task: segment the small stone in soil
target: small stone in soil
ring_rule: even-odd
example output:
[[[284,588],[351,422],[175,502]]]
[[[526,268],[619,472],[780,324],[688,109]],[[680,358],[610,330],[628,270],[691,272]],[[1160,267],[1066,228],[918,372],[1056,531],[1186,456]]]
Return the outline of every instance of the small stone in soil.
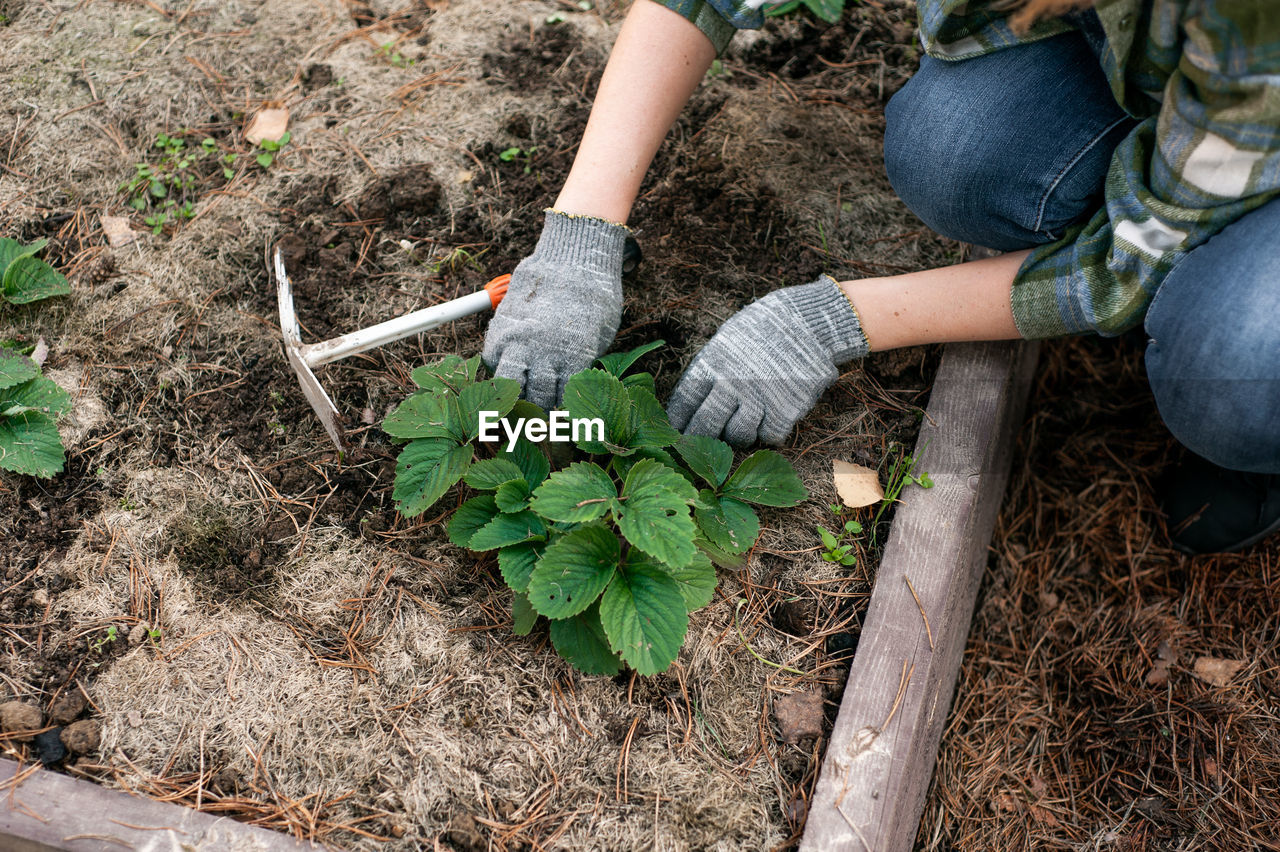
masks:
[[[20,701],[10,701],[0,705],[0,731],[7,734],[33,731],[43,727],[43,715],[40,709],[35,705]],[[12,737],[13,741],[24,742],[30,741],[33,737],[32,733]]]
[[[774,702],[773,709],[782,739],[787,743],[796,744],[802,739],[820,736],[822,732],[823,712],[823,698],[820,693],[798,692],[778,699]]]
[[[211,779],[211,786],[215,789],[228,794],[237,792],[239,785],[239,775],[235,770],[230,767],[223,767],[215,772]]]
[[[100,744],[100,730],[98,722],[90,719],[75,722],[65,728],[62,732],[62,740],[65,746],[72,752],[76,754],[88,754],[97,750]]]
[[[37,750],[38,759],[45,765],[57,764],[67,756],[67,751],[60,738],[62,728],[54,728],[35,736],[34,743]]]
[[[74,721],[83,711],[86,705],[86,699],[79,689],[72,689],[59,696],[54,702],[49,712],[50,723],[56,725],[67,725]]]

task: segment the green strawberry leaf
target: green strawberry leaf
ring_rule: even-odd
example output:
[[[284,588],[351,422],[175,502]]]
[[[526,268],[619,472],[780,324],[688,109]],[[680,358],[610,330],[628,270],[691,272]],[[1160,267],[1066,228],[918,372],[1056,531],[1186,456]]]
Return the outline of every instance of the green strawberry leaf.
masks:
[[[26,382],[39,376],[41,371],[34,361],[27,357],[6,348],[0,348],[0,389],[9,387]]]
[[[23,245],[16,240],[9,238],[0,238],[0,275],[4,274],[12,263],[22,258],[34,256],[48,244],[48,239],[40,239],[28,245]]]
[[[611,648],[642,675],[652,675],[665,670],[677,656],[687,631],[688,617],[684,597],[676,579],[647,560],[619,568],[602,596],[600,606],[601,620]]]
[[[599,357],[598,362],[604,370],[614,376],[621,378],[632,365],[642,356],[663,346],[665,341],[657,340],[623,353],[613,353]]]
[[[25,411],[13,416],[0,418],[0,466],[17,473],[49,478],[62,471],[65,463],[65,454],[60,437],[53,419],[36,411]]]
[[[686,611],[692,612],[710,603],[714,596],[717,580],[714,566],[711,560],[706,554],[699,551],[689,565],[676,569],[656,561],[637,550],[632,550],[627,557],[627,563],[633,567],[640,564],[647,564],[655,570],[666,573],[676,580],[684,600]]]
[[[421,388],[428,391],[447,390],[458,392],[463,386],[475,382],[480,364],[480,355],[466,360],[457,355],[450,355],[435,364],[420,366],[412,371],[412,380]]]
[[[678,473],[692,484],[695,484],[693,476],[665,449],[659,448],[643,448],[635,451],[634,455],[624,456],[615,456],[612,463],[614,472],[624,480],[634,465],[644,459],[650,459],[660,462]]]
[[[496,504],[502,513],[514,513],[522,511],[529,507],[530,490],[528,484],[522,479],[507,481],[499,486],[494,495]]]
[[[478,490],[495,490],[504,483],[514,480],[524,481],[524,475],[520,468],[510,460],[500,457],[478,461],[472,465],[467,474],[465,481],[469,486]]]
[[[546,534],[546,527],[542,520],[528,510],[509,514],[499,514],[473,535],[468,546],[472,551],[484,551],[496,549],[532,540],[542,540]]]
[[[621,670],[621,660],[611,649],[601,621],[599,606],[594,604],[590,609],[573,617],[550,622],[550,638],[558,653],[577,669],[586,674],[614,676]]]
[[[393,437],[411,439],[450,439],[457,444],[466,440],[466,432],[456,394],[448,390],[419,391],[403,401],[394,412],[384,419],[382,429]]]
[[[705,436],[685,435],[674,448],[690,470],[716,489],[723,484],[732,466],[733,460],[733,452],[730,446],[724,442],[714,438]]]
[[[529,635],[536,623],[539,614],[533,608],[525,594],[517,592],[513,595],[512,608],[513,634],[522,636]]]
[[[673,445],[681,439],[681,433],[671,426],[666,412],[652,392],[642,387],[630,387],[625,390],[631,402],[634,425],[634,432],[625,445],[631,448],[660,448]]]
[[[622,384],[629,389],[634,388],[641,388],[656,396],[656,386],[654,377],[651,373],[645,372],[632,374],[622,377]]]
[[[69,394],[50,379],[41,376],[23,383],[0,389],[0,416],[7,415],[11,416],[27,411],[36,411],[56,419],[71,408],[71,398]]]
[[[695,540],[695,544],[701,553],[705,554],[715,565],[728,570],[739,570],[747,563],[744,555],[727,553],[708,541],[705,537],[697,536]]]
[[[448,535],[451,542],[459,547],[469,547],[472,537],[483,527],[492,521],[499,512],[493,496],[486,494],[468,500],[458,507],[448,523]]]
[[[699,495],[699,504],[694,510],[694,517],[703,536],[718,548],[730,554],[744,553],[755,543],[760,531],[758,517],[749,506],[733,498],[717,497],[711,490],[703,490]]]
[[[675,569],[668,569],[668,573],[676,580],[685,603],[686,611],[692,612],[709,604],[713,599],[718,580],[714,566],[709,556],[699,551],[692,562],[686,567]]]
[[[499,458],[504,458],[512,462],[521,470],[524,479],[531,489],[536,489],[548,476],[550,469],[549,461],[539,446],[529,441],[522,436],[518,438],[513,449],[509,452],[504,449]]]
[[[571,419],[601,419],[605,426],[604,441],[585,440],[578,443],[580,449],[593,454],[608,453],[627,448],[635,430],[633,409],[629,394],[618,378],[602,370],[590,369],[579,372],[566,382],[563,398],[563,404]]]
[[[771,450],[760,450],[744,460],[720,490],[721,495],[760,505],[784,507],[796,505],[809,497],[807,490],[785,458]]]
[[[498,553],[499,569],[507,585],[517,592],[522,594],[527,592],[530,578],[541,555],[540,545],[535,543],[522,543],[501,548]]]
[[[6,266],[3,276],[3,289],[5,298],[13,304],[24,304],[51,297],[70,293],[70,286],[66,278],[43,260],[28,256],[16,258]]]
[[[693,543],[695,528],[690,512],[690,506],[697,497],[697,492],[687,480],[660,462],[646,459],[633,465],[626,477],[622,495],[615,506],[614,515],[621,532],[631,544],[661,561],[674,566],[687,565],[694,557],[696,549]]]
[[[546,547],[530,578],[528,592],[531,603],[542,614],[554,620],[570,617],[587,609],[599,596],[615,573],[620,556],[620,546],[616,535],[604,525],[590,524],[570,531]]]
[[[468,385],[462,388],[458,395],[460,409],[466,433],[466,440],[474,440],[479,432],[479,412],[495,412],[489,422],[495,423],[510,412],[520,394],[520,384],[512,379],[498,377]]]
[[[556,521],[576,523],[591,521],[604,515],[613,505],[617,497],[616,487],[606,472],[594,463],[578,462],[552,474],[533,494],[532,509],[543,517]]]
[[[545,420],[549,417],[547,411],[536,404],[524,399],[518,399],[508,414],[508,417],[515,419],[530,419]]]
[[[455,441],[439,438],[412,440],[401,452],[397,460],[393,497],[401,513],[407,518],[420,514],[436,502],[447,490],[461,479],[471,462],[474,452],[470,445],[459,446]]]

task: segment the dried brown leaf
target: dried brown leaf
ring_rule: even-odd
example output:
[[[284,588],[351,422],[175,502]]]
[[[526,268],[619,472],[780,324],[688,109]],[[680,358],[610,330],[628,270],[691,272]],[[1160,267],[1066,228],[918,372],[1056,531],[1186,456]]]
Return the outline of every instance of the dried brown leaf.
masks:
[[[1168,680],[1170,666],[1177,660],[1177,655],[1168,641],[1164,640],[1158,645],[1156,653],[1157,659],[1148,673],[1145,680],[1148,685],[1156,686],[1165,684]]]
[[[833,459],[833,477],[836,490],[842,503],[849,508],[858,508],[879,503],[884,497],[884,491],[879,481],[877,472],[873,469],[860,465]]]
[[[259,145],[265,140],[276,142],[280,141],[288,127],[290,114],[288,108],[271,108],[261,110],[253,119],[245,133],[246,140],[254,145]]]
[[[130,228],[128,219],[124,217],[99,216],[100,223],[110,247],[121,247],[134,242],[139,235]]]
[[[1221,687],[1227,685],[1238,671],[1245,666],[1244,661],[1238,661],[1206,656],[1196,658],[1193,669],[1193,674],[1198,678],[1212,685]]]

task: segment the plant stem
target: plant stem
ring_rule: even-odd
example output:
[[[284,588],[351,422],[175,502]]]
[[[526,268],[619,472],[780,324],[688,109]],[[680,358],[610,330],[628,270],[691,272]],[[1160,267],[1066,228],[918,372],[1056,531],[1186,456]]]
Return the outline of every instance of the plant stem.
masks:
[[[806,677],[812,677],[812,674],[787,666],[775,663],[763,657],[753,649],[743,633],[739,621],[739,613],[742,607],[748,603],[744,597],[738,601],[734,614],[734,620],[735,628],[741,641],[750,654],[760,662],[783,671]]]

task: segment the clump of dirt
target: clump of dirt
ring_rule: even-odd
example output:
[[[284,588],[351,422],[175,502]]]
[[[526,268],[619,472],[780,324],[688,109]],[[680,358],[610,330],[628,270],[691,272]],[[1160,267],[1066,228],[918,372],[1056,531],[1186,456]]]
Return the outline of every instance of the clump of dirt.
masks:
[[[581,40],[574,26],[561,24],[546,24],[534,31],[532,39],[517,35],[505,42],[500,51],[484,54],[482,78],[491,85],[516,86],[533,90],[545,87],[565,71],[573,70],[573,83],[581,85],[582,75],[567,65],[583,51]]]
[[[429,164],[408,164],[384,174],[367,184],[356,203],[360,218],[382,220],[388,228],[414,229],[436,212],[441,196],[441,187],[433,176]]]
[[[211,508],[192,510],[180,518],[170,531],[170,540],[177,562],[178,569],[189,576],[199,599],[212,603],[247,601],[267,605],[273,600],[275,566],[264,558],[262,532],[229,515]]]
[[[351,20],[359,27],[389,26],[408,37],[419,34],[425,26],[433,11],[429,4],[416,0],[403,5],[396,3],[389,3],[384,0],[353,0],[348,5]]]
[[[758,40],[743,52],[743,57],[754,66],[783,78],[827,85],[837,81],[839,72],[864,68],[875,73],[852,77],[866,77],[856,89],[846,83],[852,78],[845,75],[845,87],[830,86],[823,94],[834,95],[837,102],[844,102],[852,90],[861,95],[874,93],[881,99],[896,92],[914,71],[918,63],[919,49],[914,37],[916,18],[915,3],[892,0],[876,7],[856,6],[838,22],[830,24],[808,15],[794,16],[778,27],[777,37]],[[765,84],[756,77],[756,85]],[[874,80],[874,89],[866,85]]]

